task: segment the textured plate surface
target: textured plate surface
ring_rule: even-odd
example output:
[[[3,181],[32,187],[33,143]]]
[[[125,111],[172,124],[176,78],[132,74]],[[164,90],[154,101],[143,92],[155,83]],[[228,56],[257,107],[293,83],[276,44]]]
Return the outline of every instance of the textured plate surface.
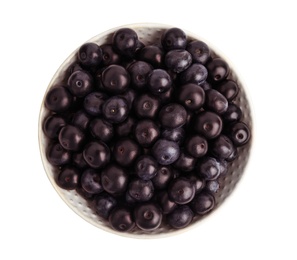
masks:
[[[148,237],[159,237],[186,231],[188,229],[200,223],[201,218],[197,217],[193,220],[192,224],[186,228],[179,230],[174,229],[167,225],[163,225],[157,230],[149,232],[144,232],[138,229],[134,229],[129,233],[122,233],[112,230],[107,223],[95,214],[91,208],[88,202],[75,191],[70,191],[64,190],[58,187],[55,182],[54,177],[56,169],[48,163],[46,156],[46,148],[48,145],[48,141],[42,130],[42,124],[44,120],[50,112],[45,108],[43,99],[41,107],[39,121],[39,143],[41,156],[45,171],[52,185],[60,196],[71,209],[84,219],[95,226],[104,230],[121,235],[137,237],[141,238]],[[213,214],[223,202],[231,193],[242,176],[245,168],[248,161],[252,140],[245,146],[238,149],[238,158],[229,164],[229,169],[227,175],[219,179],[220,186],[223,187],[216,195],[216,208],[209,214]],[[134,29],[137,33],[140,39],[145,45],[160,42],[160,38],[164,30],[173,26],[154,24],[132,24],[115,28],[94,37],[86,42],[94,42],[100,45],[111,42],[113,32],[122,27],[128,27]],[[182,28],[186,32],[188,39],[198,39],[203,41],[208,44],[214,55],[221,57],[229,63],[231,72],[228,78],[235,80],[238,83],[240,90],[238,95],[234,101],[243,111],[243,116],[241,120],[249,126],[252,133],[252,124],[251,111],[247,97],[243,86],[229,61],[215,50],[207,41],[198,37]],[[60,67],[52,79],[45,93],[44,98],[52,86],[58,83],[65,82],[65,78],[69,75],[68,67],[76,60],[75,56],[78,49],[70,55]],[[206,215],[203,219],[208,216]]]

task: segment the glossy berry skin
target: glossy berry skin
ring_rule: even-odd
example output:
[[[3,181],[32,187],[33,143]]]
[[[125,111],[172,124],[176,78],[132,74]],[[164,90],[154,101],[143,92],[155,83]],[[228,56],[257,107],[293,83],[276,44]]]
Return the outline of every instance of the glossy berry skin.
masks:
[[[204,111],[195,116],[194,123],[193,127],[195,131],[200,134],[204,136],[207,139],[211,139],[216,138],[220,134],[222,130],[223,124],[222,120],[220,116],[213,112],[208,111]]]
[[[179,79],[181,84],[194,83],[199,85],[203,83],[207,79],[208,73],[208,72],[205,66],[201,64],[195,63],[194,63],[180,74]]]
[[[228,102],[227,100],[221,93],[214,89],[211,89],[206,91],[205,108],[216,113],[220,115],[226,112],[228,108]]]
[[[214,58],[216,59],[213,59],[207,63],[208,74],[210,81],[215,83],[220,82],[226,79],[229,73],[229,66],[223,59],[219,58]]]
[[[205,186],[205,190],[211,193],[217,193],[219,191],[220,185],[218,181],[216,180],[210,180],[212,181],[207,181]]]
[[[169,188],[168,187],[168,192],[169,198],[173,201],[178,204],[186,204],[190,202],[193,198],[195,195],[195,188],[193,184],[189,179],[182,177],[178,177],[171,182]]]
[[[140,202],[149,201],[152,197],[154,193],[154,187],[151,180],[145,180],[138,178],[134,178],[136,179],[131,180],[129,184],[128,191],[131,197],[137,201]]]
[[[175,103],[171,103],[162,107],[162,108],[159,113],[159,119],[162,126],[162,127],[172,129],[177,128],[182,126],[186,123],[187,117],[187,113],[185,109],[182,105]]]
[[[137,62],[133,62],[128,68],[128,72],[130,73],[131,78],[131,82],[134,88],[138,89],[139,90],[144,90],[146,87],[148,77],[151,72],[152,72],[153,68],[149,63],[142,61],[135,61]]]
[[[249,127],[244,123],[242,122],[236,122],[238,123],[234,123],[230,128],[230,131],[229,136],[232,141],[234,144],[234,145],[238,147],[244,145],[249,142],[251,135]]]
[[[189,225],[192,221],[194,216],[194,214],[190,207],[186,205],[181,205],[175,209],[169,214],[167,218],[169,225],[171,225],[173,228],[178,229],[184,228]]]
[[[102,73],[102,83],[105,90],[113,94],[119,94],[124,92],[128,89],[130,82],[130,76],[126,69],[122,66],[113,64],[113,65],[108,66]]]
[[[120,167],[115,164],[110,164],[102,170],[101,175],[101,182],[104,189],[106,191],[110,194],[119,194],[125,192],[128,184],[128,175],[124,169]]]
[[[199,163],[197,167],[198,173],[199,171],[200,176],[206,180],[213,180],[217,179],[220,175],[220,164],[217,159],[216,159],[212,157],[204,157]]]
[[[134,210],[134,216],[136,225],[142,230],[149,231],[155,230],[161,225],[162,219],[162,213],[160,207],[153,203],[148,203],[144,204],[141,204],[137,206]]]
[[[132,89],[131,88],[129,89],[123,93],[119,95],[119,97],[124,98],[126,100],[128,107],[129,111],[132,107],[134,102],[134,100],[136,97],[136,92]]]
[[[156,189],[164,189],[168,186],[169,182],[173,179],[173,173],[172,169],[168,166],[158,166],[157,173],[155,177],[151,179]]]
[[[79,128],[83,131],[87,129],[89,127],[89,123],[91,118],[89,114],[88,114],[83,110],[78,110],[73,116],[71,122],[71,124]]]
[[[119,207],[115,207],[111,212],[109,218],[109,222],[114,229],[121,232],[127,232],[132,229],[135,225],[132,215],[129,209],[127,208]]]
[[[51,164],[55,166],[61,166],[66,164],[70,162],[71,158],[71,155],[69,151],[63,148],[60,144],[61,143],[54,143],[48,147],[47,154],[47,158],[50,163]]]
[[[162,191],[157,195],[157,199],[158,203],[160,206],[162,210],[162,213],[166,215],[167,214],[171,213],[173,210],[177,208],[178,204],[177,204],[169,198],[167,191]]]
[[[89,166],[96,169],[104,167],[110,160],[111,154],[110,156],[110,151],[106,144],[100,141],[92,141],[87,144],[84,148],[83,152],[83,156],[85,160]]]
[[[54,139],[58,138],[59,132],[63,126],[64,127],[66,124],[66,122],[64,118],[60,116],[56,115],[50,115],[50,116],[46,118],[43,124],[43,130],[46,136],[52,139]]]
[[[98,116],[102,114],[102,107],[108,97],[106,94],[96,91],[98,92],[92,92],[87,95],[84,99],[84,101],[83,105],[86,112],[90,115],[94,116]]]
[[[76,71],[72,73],[68,79],[68,84],[70,92],[75,96],[80,98],[85,96],[92,91],[93,87],[94,81],[92,77],[88,72],[80,70],[81,71]]]
[[[94,118],[90,123],[90,124],[89,128],[92,135],[93,136],[99,140],[101,140],[104,142],[108,142],[113,138],[114,132],[113,125],[101,118]]]
[[[191,54],[188,51],[184,50],[179,49],[175,50],[168,51],[165,57],[164,62],[167,68],[171,70],[176,73],[179,73],[187,69],[192,63],[192,58]]]
[[[221,159],[226,159],[230,157],[234,151],[235,148],[234,147],[232,142],[227,136],[222,134],[212,142],[211,147],[211,152],[216,158]]]
[[[45,106],[50,110],[58,113],[67,111],[69,109],[73,102],[73,97],[68,90],[63,86],[57,86],[52,88],[47,92],[45,100]]]
[[[186,49],[187,39],[185,32],[178,28],[171,28],[169,29],[168,29],[162,34],[161,41],[163,48],[168,51],[170,50],[179,49]]]
[[[123,137],[128,136],[133,131],[135,124],[135,118],[133,117],[128,117],[125,121],[119,124],[115,125],[115,131],[118,136]]]
[[[103,66],[108,66],[114,64],[119,64],[121,60],[120,55],[114,51],[114,50],[111,44],[106,44],[101,46],[102,52],[102,62],[101,62]]]
[[[114,146],[113,153],[113,157],[118,164],[125,167],[130,166],[140,154],[140,148],[138,144],[136,142],[129,138],[124,138],[117,141]]]
[[[190,42],[187,46],[186,49],[192,56],[193,62],[198,63],[205,64],[208,60],[210,56],[210,50],[207,44],[201,41],[198,40]]]
[[[119,54],[124,56],[128,58],[133,58],[135,55],[138,45],[138,37],[137,33],[133,30],[129,28],[121,28],[114,33],[112,39],[112,43],[114,48]]]
[[[178,158],[180,154],[180,148],[178,144],[172,141],[169,141],[165,139],[159,139],[154,145],[152,149],[152,154],[155,158],[159,164],[164,165],[169,165],[175,162]]]
[[[191,203],[191,207],[196,214],[200,215],[204,215],[209,212],[213,209],[215,204],[215,200],[213,196],[209,193],[205,192],[202,192],[195,196],[195,197]]]
[[[129,111],[128,104],[126,100],[126,99],[117,96],[113,96],[104,102],[102,109],[102,113],[106,120],[110,122],[111,123],[120,123],[124,121],[128,116]]]
[[[238,94],[239,90],[238,84],[235,82],[231,80],[227,80],[225,81],[224,81],[219,85],[215,88],[223,95],[224,95],[229,102],[233,100]]]
[[[70,125],[66,125],[60,130],[59,135],[59,141],[63,148],[67,150],[74,151],[79,151],[82,147],[85,141],[85,136],[83,132],[77,127]]]
[[[91,169],[90,168],[83,171],[81,178],[81,182],[82,188],[86,191],[91,194],[97,194],[103,191],[103,188],[101,184],[101,176],[100,172],[95,171],[97,170]]]
[[[188,154],[184,152],[181,152],[179,157],[176,162],[175,160],[174,167],[175,167],[180,170],[184,172],[188,172],[193,170],[195,166],[196,162],[196,158],[195,158]]]
[[[68,166],[66,166],[66,167],[62,169],[57,178],[56,182],[58,185],[60,187],[67,190],[72,190],[78,187],[79,183],[80,174],[79,172],[76,168]]]
[[[198,176],[196,172],[194,172],[192,173],[188,175],[187,174],[187,178],[191,181],[194,186],[195,190],[195,194],[198,194],[199,193],[204,189],[206,182],[205,180]]]
[[[172,84],[172,81],[170,76],[165,70],[161,69],[156,69],[152,71],[148,76],[147,82],[148,88],[152,94],[157,95],[158,95],[167,91],[171,88]]]
[[[153,157],[146,155],[142,155],[144,156],[139,157],[135,163],[135,174],[140,178],[144,180],[149,180],[156,176],[158,168],[158,165],[156,161]]]
[[[111,195],[104,192],[100,194],[94,198],[94,208],[96,212],[99,216],[105,218],[103,219],[108,219],[109,216],[111,211],[115,208],[117,204],[117,200],[112,196]]]
[[[170,141],[173,141],[180,145],[182,144],[185,138],[185,132],[184,128],[180,127],[179,128],[169,129],[167,129],[163,130],[161,135],[162,137],[163,138]]]
[[[79,169],[84,169],[88,167],[88,165],[85,160],[83,156],[83,153],[81,152],[77,152],[79,153],[72,153],[72,164]]]
[[[222,117],[223,117],[224,121],[230,123],[235,122],[240,120],[242,116],[242,110],[236,105],[232,103],[229,103],[228,107],[225,113],[224,113]]]
[[[205,93],[203,89],[198,85],[193,83],[189,83],[184,85],[183,85],[179,88],[178,97],[177,97],[179,102],[187,109],[191,111],[198,111],[203,105],[205,101]]]
[[[136,124],[134,132],[134,135],[138,143],[143,147],[149,147],[153,145],[158,138],[160,134],[160,131],[158,126],[152,120],[148,119],[144,119],[144,120],[139,121]]]
[[[186,152],[188,153],[195,158],[199,158],[203,156],[207,153],[208,149],[208,144],[207,140],[203,137],[199,135],[194,135],[192,136],[186,140],[185,147]]]
[[[148,45],[141,49],[138,55],[138,58],[142,61],[144,61],[150,64],[156,68],[161,68],[163,63],[164,55],[164,53],[162,49],[157,46],[153,45]]]
[[[102,60],[102,51],[100,47],[95,43],[93,43],[89,42],[91,43],[86,43],[81,46],[78,51],[78,58],[80,62],[83,66],[90,67],[98,67]]]
[[[134,99],[134,110],[136,114],[139,118],[149,118],[154,119],[152,118],[156,117],[158,111],[160,107],[160,102],[158,98],[149,94],[144,94],[140,95]]]

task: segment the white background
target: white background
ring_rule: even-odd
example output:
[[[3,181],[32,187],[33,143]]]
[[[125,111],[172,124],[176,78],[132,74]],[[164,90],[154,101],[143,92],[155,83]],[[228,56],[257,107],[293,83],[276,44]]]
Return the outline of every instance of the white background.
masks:
[[[1,149],[0,192],[1,203],[0,226],[0,259],[190,259],[272,259],[296,259],[297,224],[296,201],[297,196],[296,139],[297,38],[297,23],[295,1],[227,1],[159,1],[114,1],[28,1],[2,1],[0,5],[0,26],[1,30],[0,51],[0,123],[0,145]],[[145,240],[127,238],[111,234],[94,227],[75,214],[60,198],[51,185],[44,171],[39,154],[37,126],[40,106],[46,88],[55,72],[69,54],[80,45],[99,33],[116,26],[140,22],[151,22],[168,24],[185,29],[199,35],[218,48],[235,66],[245,84],[252,105],[255,125],[253,150],[250,162],[242,180],[232,195],[217,212],[191,231],[168,238]]]

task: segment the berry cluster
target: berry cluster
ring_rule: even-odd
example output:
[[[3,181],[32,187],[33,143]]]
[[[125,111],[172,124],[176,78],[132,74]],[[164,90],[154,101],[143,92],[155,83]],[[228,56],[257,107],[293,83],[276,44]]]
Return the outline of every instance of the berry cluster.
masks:
[[[163,223],[177,229],[185,227],[191,223],[195,215],[201,216],[211,211],[215,205],[215,193],[221,188],[218,179],[227,174],[229,162],[233,161],[237,156],[238,147],[245,145],[250,140],[250,129],[241,119],[243,111],[233,102],[239,91],[237,83],[229,77],[230,68],[223,59],[216,57],[204,42],[197,40],[188,40],[186,34],[180,29],[174,27],[163,31],[161,42],[146,46],[140,41],[136,32],[128,28],[123,28],[114,32],[111,43],[100,46],[92,42],[82,45],[77,52],[76,62],[68,68],[68,74],[65,80],[51,87],[45,96],[45,107],[50,111],[43,123],[43,130],[49,141],[46,153],[49,163],[58,169],[55,178],[60,187],[68,190],[75,189],[92,204],[96,213],[109,222],[111,227],[118,231],[127,232],[136,227],[147,232],[157,229]]]

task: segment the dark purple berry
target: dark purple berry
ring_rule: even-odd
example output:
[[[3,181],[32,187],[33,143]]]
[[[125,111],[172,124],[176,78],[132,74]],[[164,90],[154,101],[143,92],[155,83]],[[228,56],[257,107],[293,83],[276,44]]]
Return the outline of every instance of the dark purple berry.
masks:
[[[223,83],[216,87],[216,88],[219,92],[225,96],[228,101],[232,101],[238,94],[239,90],[237,83],[231,80],[226,80],[228,81],[224,81]]]
[[[101,63],[102,59],[102,51],[100,47],[95,43],[84,43],[79,49],[78,54],[78,58],[80,62],[83,66],[90,67],[95,67],[99,65]]]
[[[121,58],[119,54],[114,51],[111,44],[106,44],[101,46],[102,52],[102,65],[104,66],[108,66],[114,64],[119,64],[121,60]]]
[[[81,182],[82,188],[86,191],[91,194],[97,194],[103,191],[103,188],[101,184],[101,174],[95,170],[93,169],[86,169],[82,174],[81,178]]]
[[[185,136],[185,132],[184,128],[180,127],[179,128],[169,129],[167,129],[163,130],[162,134],[162,138],[167,139],[165,140],[173,141],[180,145],[183,143]]]
[[[166,67],[176,73],[179,73],[187,69],[192,63],[192,57],[190,53],[189,52],[185,50],[178,49],[176,50],[172,50],[168,52],[167,53],[165,57],[164,64],[165,62]]]
[[[94,81],[92,77],[88,72],[84,71],[74,71],[76,72],[72,73],[68,79],[68,83],[70,92],[75,96],[78,97],[83,97],[85,96],[92,91],[93,87]]]
[[[52,88],[47,92],[45,100],[45,106],[50,110],[58,113],[60,112],[64,112],[69,109],[72,104],[73,100],[73,96],[70,93],[65,87],[61,86],[57,86]]]
[[[47,156],[47,158],[51,165],[58,166],[64,165],[70,162],[71,158],[71,155],[69,151],[65,149],[58,143],[54,143],[48,147]]]
[[[85,136],[83,132],[77,127],[70,125],[66,125],[60,130],[59,135],[59,141],[61,145],[62,145],[64,149],[72,151],[79,151],[82,147],[84,143],[85,139]]]
[[[136,179],[131,180],[129,184],[128,191],[131,197],[137,201],[142,201],[140,202],[148,201],[151,199],[154,193],[154,187],[151,180],[145,180],[138,178],[134,178]]]
[[[164,189],[168,186],[169,182],[173,179],[173,172],[171,168],[167,166],[159,166],[157,170],[157,174],[156,175],[152,180],[153,183],[155,188],[158,189]]]
[[[83,104],[85,111],[89,114],[93,116],[97,116],[102,114],[102,109],[103,105],[108,97],[105,93],[99,92],[91,92],[84,98],[84,102]]]
[[[222,120],[220,116],[213,112],[208,111],[204,111],[200,113],[194,118],[194,124],[193,126],[195,131],[202,135],[207,139],[211,139],[216,138],[220,134],[222,130],[223,124]]]
[[[183,152],[181,152],[179,158],[175,161],[174,166],[175,167],[180,170],[184,172],[188,172],[193,170],[195,166],[197,159],[188,154]]]
[[[130,166],[140,154],[140,148],[138,144],[136,142],[129,138],[125,138],[117,141],[114,146],[113,153],[113,157],[117,163],[118,163],[122,166]]]
[[[162,210],[162,213],[166,215],[167,214],[171,213],[178,205],[173,201],[169,198],[167,191],[161,191],[157,196],[157,200]]]
[[[180,82],[181,84],[194,83],[199,85],[203,83],[207,79],[208,73],[207,69],[202,64],[195,63],[181,73],[180,74],[180,78],[179,76]]]
[[[162,108],[159,113],[159,118],[161,125],[165,128],[173,129],[176,128],[183,126],[186,122],[187,118],[187,113],[184,107],[183,106],[176,103],[171,103],[162,107]]]
[[[132,215],[129,209],[127,208],[119,207],[115,207],[111,212],[109,216],[109,222],[112,227],[116,230],[122,232],[127,232],[131,230],[135,225]]]
[[[186,49],[187,39],[185,32],[178,28],[171,28],[169,29],[168,29],[162,34],[161,41],[163,48],[168,51],[170,50],[177,49]]]
[[[228,102],[227,100],[221,93],[214,89],[210,89],[206,91],[205,105],[204,103],[205,108],[216,113],[220,115],[226,112],[228,107]]]
[[[146,94],[139,95],[134,101],[134,110],[136,114],[139,118],[153,118],[156,116],[160,106],[160,102],[157,97],[151,95],[146,93]]]
[[[104,193],[102,193],[100,194],[94,198],[94,208],[96,212],[99,216],[105,218],[103,219],[108,219],[109,216],[111,211],[115,208],[117,204],[117,200],[112,196],[110,194]]]
[[[72,161],[73,165],[80,169],[84,169],[88,167],[88,165],[85,160],[83,156],[83,153],[81,152],[77,153],[73,153],[72,156]]]
[[[158,126],[152,120],[148,119],[143,119],[145,120],[138,121],[138,122],[135,127],[134,134],[137,141],[142,147],[149,147],[155,143],[155,142],[158,138],[160,134],[160,131]]]
[[[119,194],[125,192],[128,184],[128,176],[125,170],[122,168],[114,164],[110,164],[102,170],[101,175],[101,182],[104,189],[106,191],[111,194]]]
[[[60,187],[67,190],[72,190],[77,188],[79,184],[80,175],[79,171],[75,168],[74,167],[66,166],[66,167],[62,169],[57,178],[56,182],[58,185]]]
[[[230,103],[226,111],[222,116],[225,121],[229,123],[235,122],[240,120],[242,116],[242,112],[240,108],[236,105],[232,103]]]
[[[200,176],[206,180],[213,180],[217,179],[220,175],[220,171],[221,169],[220,164],[217,159],[216,159],[212,157],[203,157],[203,158],[199,163],[197,166],[198,174],[199,172]]]
[[[217,193],[220,187],[220,185],[218,181],[216,180],[210,180],[212,181],[207,181],[205,186],[205,190],[211,193]]]
[[[156,176],[158,168],[158,165],[156,161],[153,157],[146,155],[142,155],[144,156],[139,157],[135,163],[135,174],[140,178],[144,180],[148,180],[154,178],[152,177]]]
[[[127,101],[128,109],[130,110],[132,108],[134,101],[134,100],[136,97],[136,93],[133,89],[129,89],[120,95],[118,96],[122,98],[123,98]]]
[[[179,88],[178,97],[177,97],[179,102],[186,108],[192,111],[197,111],[203,106],[205,99],[205,93],[203,89],[199,86],[197,84],[189,83],[184,85]]]
[[[111,93],[113,94],[117,94],[125,92],[128,88],[130,83],[130,76],[126,69],[123,67],[119,65],[109,65],[102,73],[102,83],[106,91]]]
[[[113,46],[114,48],[119,54],[124,56],[128,58],[133,58],[135,55],[136,51],[138,47],[138,37],[137,33],[133,30],[129,28],[121,28],[114,33],[112,39]]]
[[[199,135],[194,135],[192,136],[186,140],[185,147],[186,151],[192,156],[195,158],[199,158],[203,156],[207,153],[208,149],[208,144],[207,140],[203,137]]]
[[[162,49],[157,46],[153,45],[148,45],[141,49],[138,55],[138,56],[141,61],[144,61],[152,65],[156,68],[160,68],[162,66],[163,62],[163,58],[164,54]]]
[[[199,193],[199,194],[195,196],[191,203],[191,206],[194,212],[199,215],[203,215],[207,213],[213,209],[215,204],[215,200],[213,196],[208,193],[204,192],[203,193]]]
[[[189,43],[188,44],[186,48],[186,49],[192,56],[193,62],[204,64],[207,62],[210,56],[210,50],[208,46],[204,42],[197,40]]]
[[[135,121],[134,117],[128,117],[125,121],[121,123],[116,125],[115,127],[115,131],[118,136],[123,137],[128,136],[133,130],[135,125]]]
[[[87,129],[89,127],[89,123],[91,118],[85,111],[81,110],[79,110],[74,114],[71,122],[73,123],[71,124],[79,128],[83,131]]]
[[[111,123],[120,123],[124,121],[128,117],[129,111],[128,104],[126,100],[126,99],[116,96],[114,96],[105,101],[105,102],[102,108],[102,113],[106,120],[110,122]]]
[[[66,122],[64,118],[58,115],[50,115],[50,116],[46,118],[43,124],[43,130],[46,136],[52,139],[58,138],[59,133],[62,127],[66,126]]]
[[[83,151],[83,155],[85,160],[90,167],[95,168],[95,169],[104,167],[110,160],[110,151],[106,144],[100,141],[93,141],[88,143],[85,147]]]
[[[111,140],[114,134],[114,132],[113,125],[101,118],[94,118],[90,123],[90,131],[93,136],[98,139],[104,141],[102,142],[107,142]]]
[[[147,82],[148,88],[152,94],[157,95],[158,95],[167,91],[171,88],[172,84],[172,81],[170,76],[165,70],[161,69],[156,69],[152,71],[148,76]]]
[[[194,186],[195,190],[195,194],[196,194],[200,193],[205,186],[205,180],[201,178],[195,173],[191,173],[191,174],[186,176],[192,183]]]
[[[154,145],[152,149],[152,154],[155,158],[159,164],[164,165],[169,165],[175,162],[178,158],[180,154],[180,148],[178,144],[172,141],[169,141],[165,139],[159,139]]]
[[[195,188],[192,182],[188,179],[184,177],[179,177],[171,181],[168,191],[169,198],[173,201],[178,204],[186,204],[190,202],[193,198],[195,194]]]
[[[232,142],[228,137],[224,135],[220,135],[219,137],[214,140],[213,141],[211,145],[211,152],[216,158],[221,159],[226,159],[230,157],[234,151],[235,149]]]
[[[227,77],[229,73],[229,66],[223,59],[219,58],[216,58],[208,62],[206,66],[207,66],[209,79],[213,82],[220,82],[227,78]]]
[[[231,139],[235,146],[240,146],[244,145],[249,142],[251,135],[249,127],[244,123],[242,122],[237,122],[231,126],[229,135]]]
[[[189,225],[192,221],[194,216],[194,214],[190,207],[186,205],[181,205],[175,209],[169,214],[167,218],[169,225],[176,229],[179,229],[184,228]]]
[[[131,82],[134,87],[139,90],[144,90],[146,87],[147,83],[148,75],[152,72],[153,68],[149,63],[142,61],[135,61],[137,62],[133,62],[128,68],[128,72],[130,73],[131,78]]]
[[[161,225],[162,219],[162,214],[161,210],[156,204],[152,203],[148,203],[144,204],[141,204],[137,206],[134,210],[135,223],[141,230],[150,231],[155,230]]]

